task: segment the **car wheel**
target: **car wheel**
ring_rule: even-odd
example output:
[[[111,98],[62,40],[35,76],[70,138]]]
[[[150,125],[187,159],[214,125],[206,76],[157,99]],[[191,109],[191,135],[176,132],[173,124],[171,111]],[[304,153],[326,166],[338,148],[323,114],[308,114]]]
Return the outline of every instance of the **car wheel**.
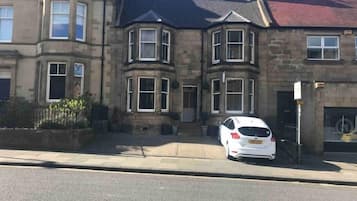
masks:
[[[221,141],[221,137],[219,132],[217,138],[217,139],[220,145],[222,145]]]
[[[227,141],[225,148],[225,155],[228,160],[232,160],[234,158],[229,154],[230,152],[228,143]]]

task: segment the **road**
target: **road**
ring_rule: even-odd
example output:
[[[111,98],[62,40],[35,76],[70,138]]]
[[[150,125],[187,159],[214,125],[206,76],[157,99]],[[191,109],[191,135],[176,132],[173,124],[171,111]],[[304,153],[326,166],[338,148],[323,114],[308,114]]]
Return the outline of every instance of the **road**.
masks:
[[[304,200],[309,201],[349,201],[353,201],[357,200],[357,188],[355,187],[299,183],[233,179],[178,176],[125,173],[61,169],[27,168],[18,167],[0,166],[0,201],[113,201],[186,201],[264,201],[300,201]]]

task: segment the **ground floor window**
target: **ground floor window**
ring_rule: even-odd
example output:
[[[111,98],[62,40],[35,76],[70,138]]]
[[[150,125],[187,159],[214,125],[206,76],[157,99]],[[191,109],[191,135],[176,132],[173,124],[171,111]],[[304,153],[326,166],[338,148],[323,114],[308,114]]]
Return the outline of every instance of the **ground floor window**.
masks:
[[[138,107],[138,111],[141,112],[154,112],[155,110],[155,78],[146,78],[140,77],[139,80],[139,86],[138,101],[139,99]]]
[[[132,80],[133,80],[132,78],[128,78],[127,83],[127,111],[130,112],[132,111],[132,105],[133,89]]]
[[[79,63],[75,63],[74,66],[74,96],[77,97],[83,95],[84,87],[84,64]]]
[[[242,113],[243,111],[243,92],[244,84],[243,79],[233,78],[228,78],[226,82],[226,112],[229,113]]]
[[[161,111],[164,112],[168,112],[169,108],[169,79],[165,78],[161,79]]]
[[[255,84],[253,79],[249,79],[248,84],[248,101],[249,109],[249,113],[253,114],[254,112],[254,100],[255,88]]]
[[[211,96],[211,101],[212,99],[211,106],[211,112],[213,113],[217,113],[219,112],[220,102],[220,80],[218,79],[214,79],[213,81],[212,79]]]
[[[11,77],[10,73],[4,72],[0,72],[0,101],[8,100],[10,96]]]
[[[337,108],[329,107],[324,107],[324,138],[325,142],[357,142],[357,108],[343,108],[335,107]]]
[[[66,78],[66,64],[64,63],[49,63],[48,67],[48,71],[47,92],[47,101],[57,101],[63,98],[65,98]]]

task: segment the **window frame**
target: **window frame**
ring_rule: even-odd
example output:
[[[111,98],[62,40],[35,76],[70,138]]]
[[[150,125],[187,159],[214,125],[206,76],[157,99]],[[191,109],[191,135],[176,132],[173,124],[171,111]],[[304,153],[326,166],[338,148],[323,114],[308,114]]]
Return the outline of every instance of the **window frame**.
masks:
[[[67,67],[67,63],[65,62],[48,62],[47,74],[47,78],[46,95],[46,101],[50,103],[53,102],[57,102],[61,100],[62,99],[50,99],[50,81],[51,75],[60,76],[66,77],[65,78],[65,92],[66,90],[67,76],[67,72],[68,68]],[[57,70],[57,74],[51,74],[50,71],[50,67],[52,64],[56,64],[58,69]],[[64,64],[66,68],[65,70],[65,74],[59,74],[59,66],[60,64]]]
[[[50,25],[49,38],[52,39],[58,39],[65,40],[69,39],[70,32],[69,28],[71,23],[70,14],[70,2],[67,0],[53,0],[51,1],[50,16]],[[67,15],[68,17],[68,30],[67,37],[57,37],[53,36],[53,16],[55,15]],[[54,9],[53,10],[55,1],[56,2],[65,3],[67,3],[69,8],[68,13],[57,13],[55,14],[53,13]]]
[[[244,60],[244,55],[245,57],[244,50],[244,46],[245,48],[244,42],[245,44],[245,40],[244,38],[245,34],[243,29],[227,29],[226,32],[226,61],[229,62],[243,62]],[[228,46],[230,45],[242,45],[242,50],[241,48],[242,54],[242,58],[240,59],[229,59],[228,57],[228,53],[229,49]],[[234,32],[236,31],[240,31],[242,34],[242,41],[240,42],[229,42],[229,37],[228,39],[229,32]]]
[[[156,100],[155,102],[156,98],[155,99],[156,95],[156,79],[155,77],[151,77],[141,76],[143,77],[138,77],[138,89],[137,106],[137,111],[140,112],[155,112],[156,104]],[[144,91],[144,93],[153,93],[154,98],[153,103],[153,109],[140,109],[140,95],[142,92],[140,88],[140,85],[141,79],[153,79],[154,81],[154,91]]]
[[[340,60],[340,37],[335,35],[330,35],[318,36],[312,35],[306,37],[306,50],[307,50],[306,54],[307,60],[316,61],[336,61]],[[337,58],[335,59],[326,59],[324,55],[325,55],[324,52],[325,49],[337,49]],[[321,58],[309,58],[308,55],[309,49],[321,49]],[[336,38],[337,40],[337,46],[333,47],[325,47],[325,38]],[[321,46],[309,46],[309,39],[311,38],[319,38],[321,43]]]
[[[251,31],[249,34],[249,42],[248,46],[249,44],[250,58],[250,64],[255,64],[255,32]],[[251,37],[253,38],[250,38]]]
[[[162,58],[162,62],[165,63],[170,63],[170,56],[171,40],[171,32],[167,30],[163,30],[162,33],[161,41],[162,55],[161,54]],[[164,60],[163,55],[163,46],[167,46],[167,60]],[[166,32],[168,35],[168,43],[164,43],[163,38],[163,36]]]
[[[157,37],[157,29],[153,28],[140,28],[139,31],[139,60],[142,61],[156,61],[157,59],[157,42],[158,44]],[[141,57],[142,42],[143,43],[150,44],[154,44],[154,58],[145,58]],[[154,31],[155,33],[155,41],[144,41],[144,43],[141,39],[142,31]]]
[[[222,44],[221,40],[219,41],[217,42],[219,43],[215,43],[215,38],[216,34],[219,34],[220,35],[220,39],[223,39],[221,38],[222,36],[221,31],[216,31],[212,32],[212,64],[216,64],[220,62],[221,58],[221,55],[219,55],[219,59],[217,60],[215,59],[216,53],[215,49],[218,45],[220,50],[221,50],[221,46]]]
[[[82,68],[82,75],[80,76],[76,76],[74,73],[73,77],[76,78],[81,78],[81,89],[80,94],[83,95],[84,93],[84,86],[85,70],[85,65],[83,63],[79,63],[77,62],[75,63],[74,63],[73,67],[75,67],[75,65],[80,65]]]
[[[214,114],[218,114],[220,110],[219,109],[217,110],[214,109],[214,99],[215,101],[214,97],[215,95],[219,95],[219,103],[220,101],[221,93],[220,89],[221,87],[221,83],[220,79],[212,79],[211,82],[211,113]],[[219,85],[219,90],[218,92],[214,92],[214,82],[217,81],[218,81]]]
[[[0,16],[0,21],[3,20],[11,20],[11,23],[12,29],[9,29],[11,37],[10,40],[0,40],[0,43],[11,43],[13,40],[13,35],[14,31],[13,33],[14,25],[14,7],[12,6],[0,6],[0,8],[7,9],[11,9],[12,11],[12,16],[10,17],[4,17]]]
[[[161,108],[161,113],[162,112],[169,112],[169,99],[170,95],[169,97],[170,93],[170,82],[169,78],[161,78],[161,102],[162,100],[162,95],[166,94],[165,95],[167,96],[166,101],[166,106],[167,108],[165,109]],[[167,82],[167,90],[166,92],[162,91],[162,80],[166,80]],[[161,107],[161,105],[159,106]]]
[[[355,38],[355,60],[357,60],[357,36],[355,36],[354,40]]]
[[[88,5],[85,3],[81,2],[77,2],[76,7],[76,20],[75,24],[77,27],[78,22],[77,18],[80,17],[84,18],[83,19],[83,39],[79,38],[77,38],[77,29],[75,29],[75,39],[78,41],[85,42],[86,40],[87,33],[86,35],[87,29],[86,31],[87,25],[87,11]],[[79,16],[78,13],[78,6],[80,5],[84,6],[84,16]]]
[[[127,79],[127,104],[126,102],[127,106],[127,112],[132,112],[133,102],[133,96],[134,92],[133,83],[133,79],[134,78],[130,77],[128,78]],[[131,88],[130,90],[130,85],[129,83],[131,80]]]
[[[244,111],[244,79],[242,78],[227,78],[225,82],[225,110],[227,114],[242,114]],[[241,106],[242,110],[228,110],[227,99],[228,99],[228,95],[241,95]],[[232,80],[240,80],[242,83],[242,92],[229,92],[227,91],[228,87],[228,82]]]
[[[128,33],[128,62],[130,63],[134,61],[135,55],[136,54],[132,55],[133,48],[134,50],[135,48],[135,34],[134,30],[130,30]]]
[[[254,114],[255,110],[255,80],[253,79],[249,79],[248,82],[248,96],[251,97],[249,105],[249,112],[250,114]],[[250,84],[251,83],[252,90],[250,92],[250,87],[249,89]]]

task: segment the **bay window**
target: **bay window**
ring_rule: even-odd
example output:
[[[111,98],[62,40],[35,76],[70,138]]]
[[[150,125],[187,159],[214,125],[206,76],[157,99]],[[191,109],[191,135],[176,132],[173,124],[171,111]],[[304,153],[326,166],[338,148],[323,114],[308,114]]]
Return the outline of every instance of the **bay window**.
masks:
[[[132,111],[132,107],[133,93],[133,81],[132,83],[133,79],[132,78],[128,78],[127,83],[127,111],[130,112]]]
[[[226,112],[229,113],[242,113],[243,111],[243,92],[244,84],[243,79],[233,78],[228,78],[226,82]]]
[[[84,89],[84,64],[79,63],[75,63],[74,66],[74,95],[75,97],[79,97],[79,96],[83,95]]]
[[[226,44],[226,55],[227,61],[235,62],[236,61],[243,61],[244,55],[244,34],[242,30],[229,30],[227,31]]]
[[[134,31],[129,31],[128,42],[128,62],[130,62],[134,61],[135,55],[135,38]]]
[[[214,79],[213,81],[212,79],[211,92],[211,112],[214,113],[219,113],[220,101],[220,80],[218,79]]]
[[[255,87],[254,81],[253,79],[249,79],[248,82],[248,99],[249,113],[254,113],[254,103],[255,99],[254,101],[255,89],[254,91]]]
[[[249,37],[249,43],[250,63],[253,64],[255,63],[255,34],[254,32],[250,32]]]
[[[51,102],[52,101],[58,101],[63,98],[65,98],[66,80],[66,64],[64,63],[49,63],[48,65],[48,69],[47,90],[47,101]]]
[[[170,61],[170,32],[165,30],[162,33],[162,61],[166,63],[169,63]]]
[[[165,78],[161,79],[161,111],[164,112],[168,112],[169,108],[169,79]]]
[[[147,61],[155,61],[156,59],[156,55],[157,35],[157,31],[154,29],[140,29],[140,41],[139,52],[140,60]]]
[[[86,37],[86,27],[87,9],[87,5],[83,3],[77,3],[76,10],[76,40],[83,41],[85,41]]]
[[[13,7],[9,6],[0,6],[0,42],[10,42],[12,41],[13,27]]]
[[[155,78],[148,78],[140,77],[139,80],[139,86],[138,101],[139,99],[138,107],[138,111],[141,112],[154,112],[155,110]]]
[[[69,1],[60,1],[56,0],[51,2],[51,12],[50,33],[50,38],[55,39],[68,39],[69,35],[69,24],[70,10]]]
[[[212,62],[213,64],[218,63],[220,62],[221,48],[221,32],[219,31],[212,33]]]

